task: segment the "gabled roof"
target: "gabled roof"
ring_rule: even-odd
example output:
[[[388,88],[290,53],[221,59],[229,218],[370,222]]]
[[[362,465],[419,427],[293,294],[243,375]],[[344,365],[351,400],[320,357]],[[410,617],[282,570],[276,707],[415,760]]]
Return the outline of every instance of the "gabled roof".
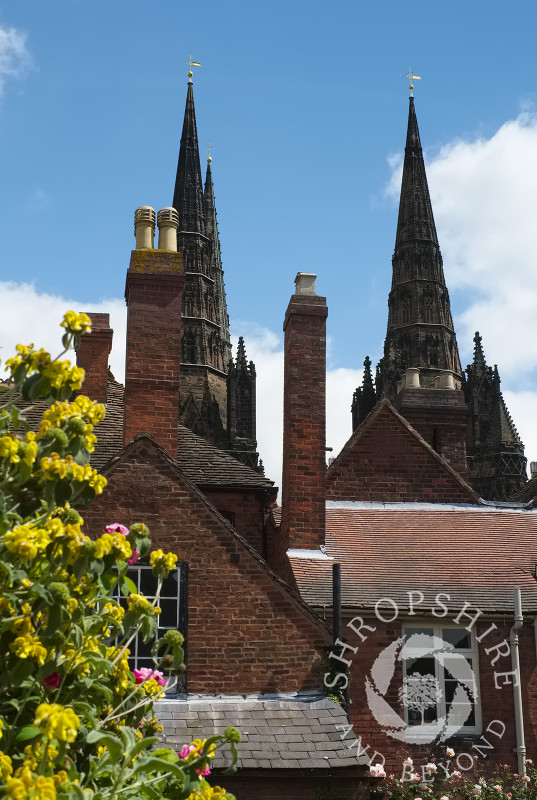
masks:
[[[142,433],[138,435],[121,450],[103,469],[103,474],[112,481],[115,472],[131,462],[135,464],[144,463],[144,471],[155,466],[185,490],[181,504],[186,505],[190,500],[212,516],[211,532],[218,538],[228,538],[238,545],[272,584],[280,597],[280,609],[284,607],[281,601],[292,605],[299,610],[303,618],[317,629],[322,638],[329,639],[330,633],[327,625],[304,601],[268,564],[259,554],[218,511],[203,493],[180,467],[150,435]],[[99,516],[100,509],[113,494],[114,490],[109,486],[102,498],[98,498],[85,510],[84,515],[90,520],[88,528],[93,520]],[[149,504],[146,498],[139,496],[139,503],[141,510],[146,504],[148,508],[146,516],[147,520],[159,505],[154,503]],[[128,505],[136,505],[136,501],[125,500]],[[246,570],[251,578],[256,570]],[[160,510],[157,515],[162,518],[164,514]]]
[[[179,701],[160,701],[155,708],[163,728],[162,740],[177,750],[195,738],[204,739],[217,734],[223,734],[227,726],[236,726],[241,732],[238,769],[319,769],[348,768],[368,764],[369,758],[365,752],[357,757],[358,747],[353,733],[342,742],[341,730],[348,727],[347,717],[342,707],[328,698],[311,694],[301,693],[294,696],[195,696]],[[218,751],[212,763],[217,770],[230,764],[226,748]]]
[[[275,483],[239,461],[231,455],[217,448],[185,427],[179,425],[177,463],[188,478],[198,486],[238,489],[242,488],[261,489],[272,489]],[[123,411],[124,387],[109,376],[107,412],[105,419],[96,427],[97,445],[91,460],[93,466],[98,469],[102,468],[123,449]]]
[[[537,614],[537,584],[534,576],[537,563],[537,510],[494,508],[489,506],[399,503],[335,503],[327,503],[326,522],[326,558],[309,558],[307,552],[289,556],[297,583],[303,598],[314,607],[332,605],[332,563],[341,563],[343,607],[351,609],[372,609],[376,601],[384,597],[391,597],[402,611],[408,607],[408,591],[422,591],[425,596],[424,609],[430,609],[438,592],[446,592],[451,599],[442,598],[450,610],[460,610],[466,601],[486,613],[512,614],[513,587],[521,586],[524,613]]]
[[[385,396],[356,430],[327,470],[327,499],[340,500],[405,501],[478,502],[478,495],[459,475],[420,435],[395,409]]]

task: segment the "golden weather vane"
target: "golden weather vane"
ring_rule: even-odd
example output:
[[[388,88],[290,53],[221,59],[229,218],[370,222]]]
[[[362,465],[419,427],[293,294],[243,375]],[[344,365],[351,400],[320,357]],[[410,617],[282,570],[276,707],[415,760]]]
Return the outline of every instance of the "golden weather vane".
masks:
[[[413,91],[414,87],[412,83],[413,80],[421,80],[421,76],[415,75],[412,71],[410,67],[409,70],[406,74],[401,74],[401,77],[405,77],[409,80],[409,84],[410,96],[413,97]]]
[[[188,68],[188,73],[189,83],[192,83],[192,78],[193,74],[192,69],[194,67],[202,67],[201,63],[194,61],[193,60],[191,55],[190,53],[188,57],[185,61],[181,62],[187,64],[189,69]]]
[[[207,158],[207,162],[210,164],[212,162],[211,151],[214,145],[209,141],[207,144],[207,147],[209,154]]]

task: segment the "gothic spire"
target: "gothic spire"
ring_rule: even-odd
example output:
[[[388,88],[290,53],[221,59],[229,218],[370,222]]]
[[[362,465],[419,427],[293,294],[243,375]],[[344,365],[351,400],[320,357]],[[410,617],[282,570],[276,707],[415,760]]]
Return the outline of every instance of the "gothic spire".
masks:
[[[526,480],[526,459],[524,455],[524,446],[505,403],[500,387],[501,383],[497,366],[487,367],[480,334],[476,332],[474,339],[474,362],[467,367],[467,380],[465,386],[465,393],[470,413],[470,429],[467,449],[471,483],[483,498],[490,500],[508,500],[519,490]]]
[[[410,98],[408,124],[405,151],[396,239],[396,248],[402,244],[415,242],[416,240],[429,241],[438,247],[438,241],[428,187],[418,126],[413,97]]]
[[[397,391],[397,385],[408,368],[419,369],[421,388],[432,387],[439,373],[452,373],[455,386],[460,387],[462,373],[445,279],[428,187],[413,97],[410,101],[398,220],[394,254],[387,332],[380,372],[381,382],[376,389],[393,398]]]
[[[211,276],[215,282],[215,297],[217,320],[221,330],[221,335],[224,345],[223,363],[225,369],[231,355],[231,349],[229,329],[229,323],[223,271],[214,192],[211,167],[212,158],[208,156],[207,161],[207,167],[203,200],[206,230],[207,235],[211,241],[211,255],[210,268]]]
[[[371,368],[371,361],[368,355],[363,362],[364,368],[362,386],[357,388],[354,393],[351,409],[353,425],[353,430],[355,430],[367,416],[376,404],[377,401],[375,388]]]
[[[179,217],[179,231],[182,231],[205,234],[205,226],[203,208],[203,192],[195,112],[192,82],[188,82],[186,102],[173,201],[173,207],[177,210]]]

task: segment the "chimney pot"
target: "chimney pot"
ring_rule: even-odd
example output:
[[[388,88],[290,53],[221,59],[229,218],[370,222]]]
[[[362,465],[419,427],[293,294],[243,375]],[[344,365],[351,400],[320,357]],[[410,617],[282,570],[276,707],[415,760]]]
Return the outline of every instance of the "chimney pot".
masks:
[[[317,275],[312,273],[298,272],[295,281],[296,288],[295,293],[297,295],[316,295],[315,282]]]
[[[166,207],[158,211],[157,219],[159,231],[159,236],[158,249],[166,250],[176,252],[177,250],[177,231],[179,224],[179,219],[177,211],[172,207]]]
[[[141,206],[136,209],[135,214],[135,221],[134,226],[136,241],[136,249],[153,249],[154,245],[155,225],[155,212],[153,208],[149,206]]]

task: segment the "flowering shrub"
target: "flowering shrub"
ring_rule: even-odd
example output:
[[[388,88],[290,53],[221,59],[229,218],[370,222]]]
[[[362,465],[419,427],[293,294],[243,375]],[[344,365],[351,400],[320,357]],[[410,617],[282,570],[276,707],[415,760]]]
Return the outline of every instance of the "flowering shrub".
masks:
[[[153,602],[136,592],[126,570],[150,549],[149,531],[142,523],[127,527],[113,522],[96,541],[85,535],[79,509],[104,490],[107,480],[88,464],[96,439],[92,429],[104,417],[104,407],[81,395],[72,400],[72,393],[81,387],[84,372],[61,357],[91,325],[87,315],[68,312],[64,319],[63,351],[56,360],[43,350],[18,345],[17,355],[6,362],[7,380],[0,387],[0,796],[13,800],[93,800],[141,798],[220,800],[233,797],[218,787],[211,787],[206,780],[216,748],[229,741],[235,765],[240,734],[230,727],[223,735],[185,745],[179,754],[156,746],[160,729],[152,706],[183,668],[182,635],[170,630],[152,648],[155,668],[129,669],[129,645],[139,633],[146,642],[154,639],[159,611],[157,604],[161,584],[177,561],[176,555],[153,552],[149,560],[159,584]],[[36,431],[27,422],[40,410]],[[118,588],[124,603],[117,601]]]
[[[498,765],[489,776],[483,776],[477,759],[474,769],[464,772],[455,768],[451,760],[455,754],[451,748],[446,748],[446,758],[438,762],[435,758],[420,767],[414,765],[411,758],[405,759],[400,777],[393,774],[387,776],[382,765],[371,765],[370,770],[371,777],[386,778],[378,787],[379,792],[388,800],[432,800],[436,797],[440,800],[504,800],[537,800],[537,772],[531,759],[526,759],[526,775],[522,777],[511,771],[508,765]]]

